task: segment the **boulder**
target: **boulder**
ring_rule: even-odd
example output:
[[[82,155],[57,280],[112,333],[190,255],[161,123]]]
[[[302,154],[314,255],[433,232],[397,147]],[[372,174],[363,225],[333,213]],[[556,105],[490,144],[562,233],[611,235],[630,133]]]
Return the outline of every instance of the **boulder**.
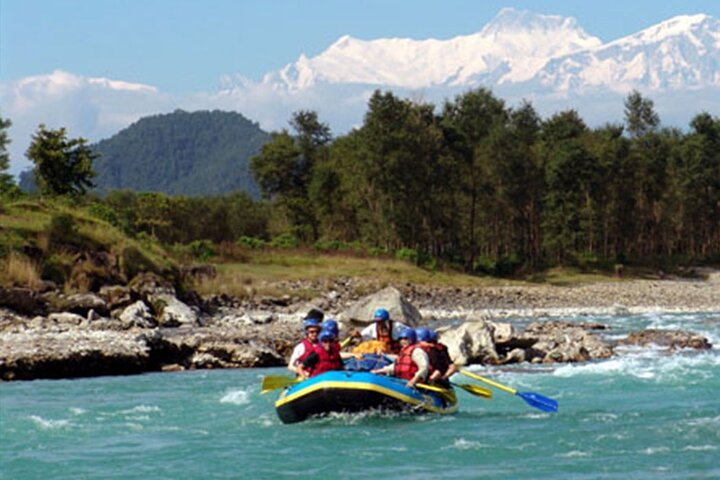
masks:
[[[649,330],[631,332],[626,339],[620,340],[618,344],[627,345],[637,345],[644,346],[650,344],[666,347],[672,350],[687,348],[702,350],[706,350],[712,348],[711,343],[703,336],[694,332],[675,330],[667,330],[647,329]]]
[[[349,307],[342,315],[343,319],[363,324],[370,324],[373,320],[373,314],[377,308],[386,308],[390,313],[390,319],[399,321],[409,326],[416,326],[420,324],[422,317],[418,309],[405,299],[399,290],[394,287],[388,287],[375,293],[362,298]]]
[[[489,322],[481,321],[475,321],[473,322],[466,322],[458,327],[439,332],[439,341],[445,344],[448,348],[449,355],[454,362],[459,365],[467,365],[472,363],[495,364],[501,363],[493,340],[493,331],[492,326]]]
[[[105,301],[109,310],[121,309],[131,304],[136,301],[138,297],[134,294],[130,288],[122,285],[110,285],[101,287],[98,293]]]
[[[28,315],[42,315],[47,313],[47,302],[33,290],[27,288],[11,287],[9,288],[0,288],[0,305],[8,308],[18,313]]]
[[[188,305],[182,302],[172,295],[162,293],[160,294],[151,294],[148,298],[156,314],[158,324],[163,327],[168,327],[191,326],[198,325],[198,315]]]
[[[138,300],[138,301],[126,307],[118,317],[118,319],[125,328],[139,327],[142,328],[153,328],[157,326],[157,322],[154,317],[149,307],[142,301]]]
[[[70,295],[58,295],[54,297],[51,303],[54,310],[59,312],[60,311],[75,313],[83,316],[87,316],[89,311],[93,310],[101,315],[106,315],[110,313],[106,302],[99,296],[93,293],[79,293]]]

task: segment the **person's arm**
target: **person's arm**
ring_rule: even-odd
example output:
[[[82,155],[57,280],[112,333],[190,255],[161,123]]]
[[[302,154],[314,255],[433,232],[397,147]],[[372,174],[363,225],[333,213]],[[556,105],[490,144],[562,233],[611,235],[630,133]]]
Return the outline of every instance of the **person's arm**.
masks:
[[[304,354],[305,348],[305,344],[301,343],[294,348],[289,361],[287,368],[291,371],[297,374],[298,372],[298,361],[300,357]]]
[[[391,364],[386,366],[378,369],[371,370],[370,373],[377,374],[394,375],[394,363]]]
[[[359,336],[360,336],[362,341],[366,341],[375,339],[376,330],[374,324],[370,324],[359,332]]]
[[[415,384],[421,380],[426,378],[428,373],[429,365],[429,360],[427,354],[420,348],[415,348],[413,352],[411,357],[413,361],[417,366],[418,370],[415,374],[412,379],[408,381],[406,385],[411,388],[415,386]]]
[[[319,355],[314,351],[308,355],[302,363],[301,366],[304,375],[302,376],[307,376],[307,372],[312,370],[317,364],[319,360]]]

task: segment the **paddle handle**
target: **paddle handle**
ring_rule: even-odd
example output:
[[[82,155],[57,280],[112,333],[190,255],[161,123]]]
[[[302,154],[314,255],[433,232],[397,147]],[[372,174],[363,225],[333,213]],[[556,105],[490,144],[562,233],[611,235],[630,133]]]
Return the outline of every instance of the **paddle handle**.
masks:
[[[461,374],[462,373],[471,378],[478,380],[495,387],[499,389],[514,395],[517,394],[517,390],[507,386],[503,385],[481,376],[469,371],[465,370],[461,370]]]
[[[346,347],[349,344],[353,337],[352,336],[348,336],[345,340],[342,341],[340,345],[340,349],[342,349]]]

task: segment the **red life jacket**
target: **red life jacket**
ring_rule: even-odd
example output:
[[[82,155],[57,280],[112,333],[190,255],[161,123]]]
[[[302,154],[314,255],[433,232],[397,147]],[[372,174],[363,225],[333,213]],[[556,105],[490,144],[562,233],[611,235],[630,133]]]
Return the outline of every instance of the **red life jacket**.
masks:
[[[392,320],[388,320],[388,328],[387,332],[381,332],[379,325],[382,322],[375,322],[375,328],[376,336],[377,340],[382,341],[385,345],[387,353],[398,354],[400,347],[397,341],[392,339],[393,324]]]
[[[328,371],[337,370],[343,370],[343,363],[340,354],[340,346],[338,342],[332,342],[328,353],[321,345],[316,345],[313,351],[318,355],[319,359],[317,363],[312,370],[309,377],[312,377]]]
[[[304,345],[305,349],[304,348],[304,353],[298,358],[297,362],[300,364],[307,358],[314,349],[316,345],[316,344],[311,343],[307,338],[304,338],[301,343]]]
[[[405,347],[400,351],[394,365],[395,376],[402,379],[411,380],[418,371],[418,367],[412,359],[412,354],[417,345],[413,344]]]

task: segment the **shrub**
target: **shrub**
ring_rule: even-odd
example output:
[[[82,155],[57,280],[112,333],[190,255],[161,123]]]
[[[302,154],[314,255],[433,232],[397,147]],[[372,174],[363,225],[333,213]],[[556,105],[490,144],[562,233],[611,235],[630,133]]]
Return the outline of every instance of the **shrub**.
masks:
[[[265,240],[258,238],[246,236],[241,236],[236,242],[239,246],[252,249],[267,247],[267,243]]]
[[[272,247],[289,249],[298,247],[300,243],[298,239],[293,235],[289,233],[284,233],[276,237],[271,240],[270,244]]]
[[[412,263],[417,264],[419,259],[419,254],[415,249],[405,248],[401,248],[395,252],[395,258],[399,260],[407,261]]]
[[[100,203],[92,203],[88,209],[88,213],[93,217],[98,219],[103,220],[118,228],[122,228],[120,219],[115,210],[107,205]]]
[[[210,240],[196,240],[187,245],[191,254],[195,259],[202,261],[206,261],[210,258],[216,255],[215,245]]]
[[[325,252],[330,251],[338,251],[345,250],[349,247],[343,242],[335,240],[330,240],[328,241],[317,241],[313,246],[314,249]]]
[[[494,274],[497,276],[504,276],[511,275],[518,271],[523,264],[517,254],[513,253],[502,257],[496,262]]]

